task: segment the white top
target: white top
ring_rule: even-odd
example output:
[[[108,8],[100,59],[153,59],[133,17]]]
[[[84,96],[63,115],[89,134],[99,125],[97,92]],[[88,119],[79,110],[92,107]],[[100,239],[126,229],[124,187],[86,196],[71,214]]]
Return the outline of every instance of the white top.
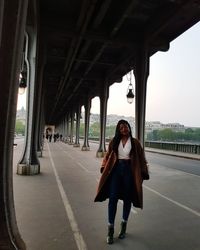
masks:
[[[120,141],[118,148],[118,159],[130,159],[130,154],[129,156],[131,149],[131,142],[130,137],[129,137],[125,145],[123,147],[122,141]]]

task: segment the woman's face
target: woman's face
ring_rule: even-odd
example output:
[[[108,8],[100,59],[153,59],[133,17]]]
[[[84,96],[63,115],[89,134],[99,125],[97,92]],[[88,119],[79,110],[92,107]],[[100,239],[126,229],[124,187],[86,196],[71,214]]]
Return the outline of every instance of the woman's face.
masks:
[[[129,132],[129,128],[127,124],[123,123],[121,125],[120,123],[119,130],[121,135],[124,136],[128,136],[130,131]]]

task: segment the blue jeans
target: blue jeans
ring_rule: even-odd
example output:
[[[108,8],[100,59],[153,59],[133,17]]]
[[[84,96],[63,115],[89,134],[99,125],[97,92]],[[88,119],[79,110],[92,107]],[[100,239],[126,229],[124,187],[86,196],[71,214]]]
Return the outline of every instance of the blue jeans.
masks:
[[[111,175],[109,191],[108,215],[108,220],[109,224],[114,224],[117,207],[118,199],[121,198],[123,199],[123,210],[122,219],[126,221],[127,221],[130,213],[131,205],[131,199],[133,191],[133,180],[131,168],[130,163],[130,161],[124,160],[118,160],[112,171]]]

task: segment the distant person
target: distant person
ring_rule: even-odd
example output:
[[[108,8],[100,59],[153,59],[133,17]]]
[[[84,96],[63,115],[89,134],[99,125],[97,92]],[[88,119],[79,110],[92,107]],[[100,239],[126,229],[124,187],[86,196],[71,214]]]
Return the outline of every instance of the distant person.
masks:
[[[49,142],[51,142],[52,138],[52,134],[50,134],[49,137]]]
[[[53,139],[54,137],[54,142],[58,141],[57,140],[57,134],[54,134]]]
[[[103,160],[102,165],[100,171],[102,175],[99,182],[96,198],[95,196],[95,202],[103,201],[109,198],[108,209],[108,226],[107,243],[111,245],[114,241],[114,225],[117,208],[117,204],[119,199],[123,200],[123,212],[122,216],[121,227],[118,237],[120,239],[125,239],[127,224],[131,208],[131,204],[136,207],[143,208],[143,193],[142,186],[143,180],[149,180],[148,166],[143,149],[141,145],[138,140],[132,137],[131,128],[129,124],[126,120],[120,120],[117,125],[114,137],[109,144],[107,152]]]
[[[59,139],[59,133],[57,131],[56,138],[58,141]]]

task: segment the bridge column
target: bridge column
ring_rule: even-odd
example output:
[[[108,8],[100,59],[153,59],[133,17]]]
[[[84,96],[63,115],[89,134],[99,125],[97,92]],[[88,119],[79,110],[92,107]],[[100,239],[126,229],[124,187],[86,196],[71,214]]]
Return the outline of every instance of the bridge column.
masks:
[[[90,150],[89,141],[88,136],[89,138],[89,127],[90,115],[91,103],[91,99],[92,98],[88,97],[84,106],[85,108],[85,121],[84,136],[84,142],[82,147],[82,151],[88,151]]]
[[[66,120],[64,116],[62,123],[62,141],[64,142],[66,130],[65,131],[66,127]]]
[[[135,123],[136,137],[141,143],[144,148],[144,143],[145,137],[144,139],[145,131],[145,122],[146,102],[146,91],[147,81],[149,73],[149,55],[148,46],[146,45],[142,45],[138,47],[137,53],[134,70],[135,80],[136,85],[135,90],[136,94],[135,96],[136,100],[135,113]]]
[[[79,137],[80,123],[81,108],[81,106],[80,104],[77,108],[76,113],[76,134],[74,147],[80,147]]]
[[[96,154],[96,157],[104,157],[104,156],[106,152],[105,139],[106,127],[107,109],[107,103],[109,95],[109,86],[104,83],[104,86],[101,91],[100,96],[100,136],[99,147]]]
[[[64,142],[67,143],[68,143],[69,129],[69,114],[67,113],[65,117],[65,127]]]
[[[37,31],[31,27],[27,27],[28,39],[27,68],[28,72],[27,77],[28,89],[27,87],[28,92],[27,101],[27,124],[25,138],[25,146],[22,158],[19,162],[17,166],[17,174],[22,175],[34,175],[40,173],[40,165],[37,154],[37,121],[38,123],[37,116],[38,111],[37,108],[38,96],[35,95],[36,85],[35,76],[35,72],[37,41],[37,35],[36,37]]]
[[[70,129],[70,137],[69,144],[71,145],[75,142],[73,141],[74,127],[74,117],[75,113],[73,110],[70,114],[71,119],[71,123],[70,126],[71,124]]]
[[[39,125],[38,123],[39,129],[37,135],[37,151],[38,157],[42,157],[43,146],[44,140],[44,119],[43,106],[41,106],[41,108],[39,110]]]
[[[65,128],[65,118],[63,118],[61,126],[61,130],[62,138],[61,140],[63,141],[64,140]]]
[[[15,125],[17,101],[19,77],[20,72],[21,58],[23,49],[25,28],[27,12],[28,2],[27,0],[19,0],[13,1],[1,0],[0,3],[0,78],[0,97],[1,101],[0,110],[0,139],[1,137],[0,144],[0,249],[5,249],[14,250],[18,249],[25,250],[26,248],[24,243],[19,233],[16,220],[15,213],[13,195],[13,148]]]
[[[38,157],[42,157],[43,145],[44,141],[43,143],[44,137],[43,139],[44,133],[44,93],[42,83],[43,78],[44,62],[44,58],[41,63],[38,68],[39,68],[38,78],[36,81],[37,85],[36,87],[38,91],[36,103],[37,107],[37,121],[36,125],[37,137],[36,139],[37,143],[37,153]]]

